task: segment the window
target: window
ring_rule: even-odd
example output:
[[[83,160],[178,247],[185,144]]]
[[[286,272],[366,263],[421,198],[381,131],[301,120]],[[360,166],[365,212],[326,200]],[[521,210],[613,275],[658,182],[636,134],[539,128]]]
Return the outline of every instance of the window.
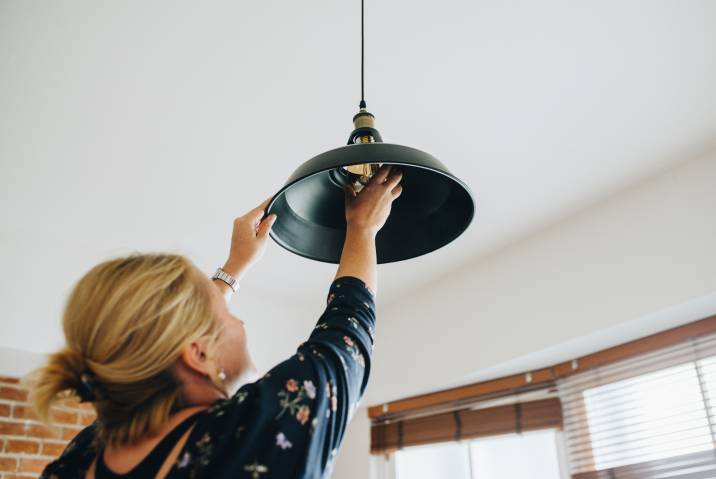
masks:
[[[443,443],[433,445],[409,447],[395,453],[395,459],[396,479],[425,479],[440,478],[471,479],[470,470],[470,456],[467,443]]]
[[[595,466],[599,470],[639,462],[666,458],[711,449],[712,441],[696,368],[693,362],[599,387],[586,389],[583,394],[586,408],[590,439]]]
[[[561,479],[560,466],[558,450],[558,432],[553,429],[532,431],[521,434],[510,434],[466,441],[405,448],[395,453],[395,479],[431,479],[440,478],[463,479],[522,479],[529,477],[544,479]]]
[[[371,446],[377,479],[451,477],[457,478],[522,477],[589,479],[716,479],[716,315],[689,324],[534,371],[500,378],[371,407]]]
[[[561,479],[558,449],[558,439],[556,430],[531,431],[523,434],[513,434],[472,441],[470,445],[471,453],[472,474],[473,479],[522,479],[531,477],[543,479]]]
[[[616,478],[679,477],[687,472],[694,478],[716,478],[716,455],[713,448],[716,443],[713,406],[716,396],[716,336],[707,336],[565,378],[558,382],[564,417],[564,430],[572,478]]]

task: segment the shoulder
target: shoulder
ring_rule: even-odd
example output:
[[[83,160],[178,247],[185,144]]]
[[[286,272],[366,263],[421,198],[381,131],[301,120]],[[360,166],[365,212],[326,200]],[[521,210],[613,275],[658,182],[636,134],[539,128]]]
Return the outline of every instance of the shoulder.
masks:
[[[326,388],[327,378],[317,368],[313,354],[320,354],[320,351],[311,352],[298,352],[288,360],[284,361],[273,368],[256,381],[243,386],[229,399],[216,401],[200,415],[200,421],[210,427],[214,425],[223,429],[229,426],[256,426],[262,423],[270,423],[288,414],[297,417],[297,422],[306,424],[306,407],[320,395],[320,388]]]

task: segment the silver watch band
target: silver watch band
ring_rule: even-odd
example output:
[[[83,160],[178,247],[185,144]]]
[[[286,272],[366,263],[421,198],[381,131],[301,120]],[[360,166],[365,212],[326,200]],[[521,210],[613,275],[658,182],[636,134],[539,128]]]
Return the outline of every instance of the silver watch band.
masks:
[[[232,289],[234,293],[238,291],[239,287],[238,281],[233,277],[227,273],[219,266],[214,274],[211,279],[219,279],[225,283]]]

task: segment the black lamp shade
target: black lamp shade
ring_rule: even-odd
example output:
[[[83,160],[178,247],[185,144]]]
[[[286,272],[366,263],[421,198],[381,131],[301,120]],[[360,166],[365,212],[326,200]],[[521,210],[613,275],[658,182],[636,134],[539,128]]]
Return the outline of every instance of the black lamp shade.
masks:
[[[266,214],[276,213],[278,217],[272,228],[270,235],[279,245],[294,253],[314,260],[331,263],[339,263],[346,231],[344,196],[340,177],[347,174],[341,167],[355,164],[380,163],[400,166],[403,173],[401,196],[393,202],[390,217],[376,236],[377,263],[397,262],[426,254],[449,243],[466,230],[474,215],[474,202],[469,188],[457,178],[438,160],[425,152],[407,146],[378,142],[350,144],[321,154],[307,161],[297,168],[277,194],[271,200]]]

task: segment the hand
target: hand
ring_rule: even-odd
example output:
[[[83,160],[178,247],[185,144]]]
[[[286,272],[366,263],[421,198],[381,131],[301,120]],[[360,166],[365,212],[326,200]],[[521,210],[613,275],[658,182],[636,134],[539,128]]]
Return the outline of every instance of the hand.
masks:
[[[229,258],[223,269],[238,280],[263,256],[265,250],[269,232],[277,217],[276,213],[272,214],[261,220],[265,210],[271,199],[271,196],[261,204],[244,215],[239,217],[234,220]]]
[[[393,167],[391,172],[391,165],[383,165],[358,194],[349,186],[345,187],[345,200],[346,220],[348,228],[355,228],[364,229],[375,235],[383,227],[390,213],[392,202],[402,194],[402,186],[398,184],[402,178],[402,173],[398,167]]]

